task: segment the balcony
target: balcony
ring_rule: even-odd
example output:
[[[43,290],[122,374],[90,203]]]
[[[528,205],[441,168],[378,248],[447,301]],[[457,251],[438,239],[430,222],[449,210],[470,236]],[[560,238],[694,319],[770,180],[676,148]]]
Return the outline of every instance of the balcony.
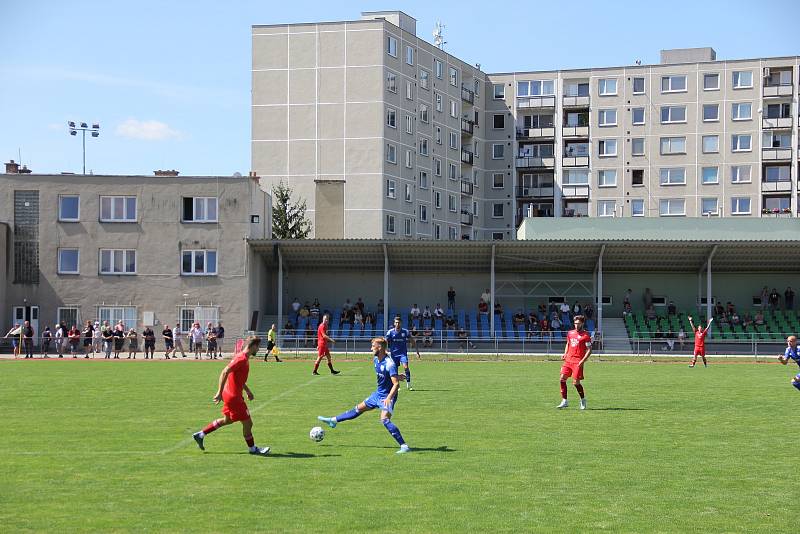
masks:
[[[475,124],[472,120],[461,118],[461,132],[470,135],[474,135],[474,130]]]
[[[771,97],[792,96],[793,92],[793,87],[791,83],[786,84],[765,85],[763,88],[763,98]]]
[[[579,107],[581,108],[585,107],[589,107],[590,103],[590,98],[587,94],[586,96],[564,96],[562,99],[562,106],[566,108],[574,108]]]
[[[564,126],[562,129],[562,137],[569,137],[584,138],[589,137],[589,129],[588,124],[584,126]]]
[[[461,184],[461,194],[464,195],[473,195],[474,191],[474,187],[473,183],[462,179]]]
[[[536,157],[524,156],[516,158],[515,162],[516,168],[555,168],[555,159],[553,156],[545,157]]]
[[[792,128],[792,120],[791,116],[787,117],[765,118],[762,119],[762,127],[765,129],[788,128]]]
[[[589,156],[565,156],[562,160],[562,167],[589,167]]]
[[[561,188],[563,198],[578,199],[588,199],[590,190],[589,185],[562,185]]]
[[[462,149],[461,154],[461,159],[462,163],[467,163],[465,164],[473,165],[474,161],[474,153],[464,149]]]
[[[544,127],[542,128],[518,128],[516,131],[517,140],[523,140],[537,138],[553,138],[555,135],[555,127]]]
[[[787,160],[791,160],[792,151],[791,148],[786,147],[782,148],[762,148],[762,160],[767,161]]]
[[[553,198],[554,194],[554,188],[552,184],[551,185],[524,187],[517,186],[515,189],[515,196],[518,198]]]
[[[471,90],[462,85],[461,90],[461,99],[466,102],[470,104],[474,104],[474,95],[475,97],[474,91]]]
[[[538,108],[555,108],[555,96],[533,96],[531,97],[517,97],[517,108],[523,109]]]
[[[474,217],[473,214],[466,212],[462,212],[461,215],[460,221],[462,225],[466,225],[469,226],[473,225],[473,221]]]
[[[791,192],[792,188],[792,184],[791,180],[783,180],[781,181],[766,181],[762,182],[761,187],[761,191],[765,193],[780,192]]]

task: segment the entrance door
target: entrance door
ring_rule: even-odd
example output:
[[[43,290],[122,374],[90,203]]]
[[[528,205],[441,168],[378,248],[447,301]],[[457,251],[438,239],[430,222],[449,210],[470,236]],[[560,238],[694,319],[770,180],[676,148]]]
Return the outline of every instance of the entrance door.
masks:
[[[22,325],[25,321],[29,321],[34,330],[34,345],[38,347],[40,335],[39,326],[39,306],[14,306],[12,314],[13,322]]]

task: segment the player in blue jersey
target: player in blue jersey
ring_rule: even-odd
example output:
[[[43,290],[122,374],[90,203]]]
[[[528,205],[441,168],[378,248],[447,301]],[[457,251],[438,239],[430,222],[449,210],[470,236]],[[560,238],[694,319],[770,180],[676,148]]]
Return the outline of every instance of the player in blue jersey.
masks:
[[[393,359],[396,366],[403,365],[407,389],[412,390],[411,381],[411,376],[408,361],[408,345],[409,341],[415,344],[415,340],[411,335],[408,330],[402,327],[402,321],[399,316],[394,318],[394,327],[387,332],[385,337],[387,341],[391,357]]]
[[[409,453],[411,450],[404,440],[398,428],[391,420],[399,388],[399,377],[396,364],[386,351],[387,344],[386,338],[372,338],[371,347],[374,357],[374,366],[377,377],[377,389],[366,399],[350,410],[334,417],[317,416],[319,420],[324,422],[333,429],[338,423],[358,417],[365,412],[377,408],[381,410],[380,416],[381,422],[387,430],[398,443],[400,447],[396,454]]]
[[[787,347],[783,356],[779,356],[779,361],[784,365],[788,364],[791,359],[800,366],[800,350],[797,346],[797,339],[794,335],[787,338]],[[800,390],[800,372],[791,381],[792,386]]]

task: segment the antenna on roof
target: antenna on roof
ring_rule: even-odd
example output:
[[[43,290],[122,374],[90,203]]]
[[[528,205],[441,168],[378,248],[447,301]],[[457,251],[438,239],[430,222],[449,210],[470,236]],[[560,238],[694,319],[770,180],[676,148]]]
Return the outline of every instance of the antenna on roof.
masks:
[[[442,21],[437,21],[433,32],[434,44],[437,48],[443,49],[444,44],[447,44],[443,37],[443,31],[446,26],[440,22]]]

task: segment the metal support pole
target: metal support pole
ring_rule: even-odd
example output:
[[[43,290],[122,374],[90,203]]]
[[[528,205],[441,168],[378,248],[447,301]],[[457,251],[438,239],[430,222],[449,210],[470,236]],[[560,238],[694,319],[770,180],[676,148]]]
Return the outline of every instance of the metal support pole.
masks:
[[[383,329],[384,333],[388,331],[389,296],[389,262],[387,246],[384,242],[382,246],[384,255],[384,267],[383,300],[384,304],[383,323]]]
[[[599,331],[602,336],[603,328],[603,258],[606,245],[603,243],[599,256],[597,264],[597,299],[596,303],[597,319],[596,331]]]
[[[85,168],[85,137],[86,129],[82,130],[82,135],[83,155],[83,175],[87,174],[86,173]]]
[[[712,316],[712,262],[711,258],[710,256],[707,263],[706,280],[706,320],[710,319]]]
[[[495,293],[495,245],[492,245],[491,250],[491,259],[490,282],[490,301],[489,305],[490,323],[490,334],[492,338],[495,338],[495,315],[494,311]]]
[[[277,300],[278,310],[278,323],[277,327],[279,333],[284,326],[283,319],[283,265],[282,254],[280,249],[276,244],[278,257],[278,296]]]

